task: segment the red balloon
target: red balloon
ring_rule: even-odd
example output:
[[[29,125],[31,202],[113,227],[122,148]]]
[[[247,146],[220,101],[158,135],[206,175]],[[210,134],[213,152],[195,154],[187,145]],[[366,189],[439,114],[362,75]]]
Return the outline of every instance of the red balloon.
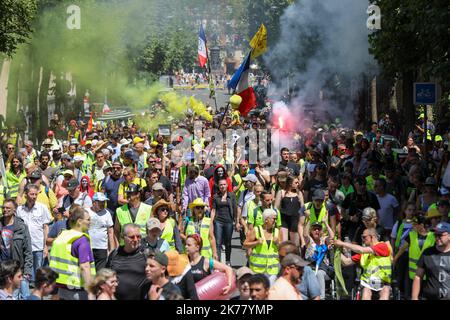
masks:
[[[199,281],[195,284],[199,300],[229,300],[232,295],[236,289],[236,282],[235,275],[233,275],[232,287],[227,295],[222,294],[223,290],[228,284],[228,279],[226,274],[219,271],[215,271],[210,275]]]

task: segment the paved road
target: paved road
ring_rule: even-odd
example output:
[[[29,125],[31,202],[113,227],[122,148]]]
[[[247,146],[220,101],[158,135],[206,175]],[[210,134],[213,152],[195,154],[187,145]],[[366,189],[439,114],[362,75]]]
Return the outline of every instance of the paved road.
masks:
[[[245,250],[243,250],[240,242],[239,233],[238,233],[234,231],[233,233],[232,240],[232,246],[231,263],[232,267],[237,269],[238,268],[246,265],[247,261]],[[222,252],[222,256],[220,259],[222,263],[225,263],[225,253],[223,249]]]

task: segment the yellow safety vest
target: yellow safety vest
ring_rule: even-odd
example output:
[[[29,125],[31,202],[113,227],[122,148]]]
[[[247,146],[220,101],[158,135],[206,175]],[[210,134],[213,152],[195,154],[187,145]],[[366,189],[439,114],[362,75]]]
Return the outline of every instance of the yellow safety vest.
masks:
[[[319,215],[317,218],[316,211],[316,210],[312,202],[309,202],[305,204],[305,209],[310,210],[310,214],[308,220],[307,218],[307,223],[309,220],[310,225],[318,221],[323,223],[322,224],[322,229],[325,235],[326,233],[327,235],[327,229],[325,223],[322,222],[325,216],[327,212],[326,208],[325,203],[323,203],[319,213]]]
[[[236,192],[236,198],[238,201],[241,193],[241,192],[245,190],[246,189],[244,184],[242,184],[238,190]],[[239,172],[233,176],[238,185],[241,184],[242,178]],[[249,171],[250,170],[247,170],[247,175]]]
[[[12,198],[16,198],[18,195],[19,186],[21,182],[25,177],[26,179],[26,172],[24,171],[23,170],[18,178],[12,171],[8,170],[6,173],[7,184],[9,189],[9,196]]]
[[[435,236],[433,232],[428,232],[428,233],[422,248],[419,247],[418,234],[416,230],[409,232],[410,239],[410,243],[408,255],[409,255],[409,275],[410,279],[414,279],[416,272],[417,268],[417,264],[424,250],[435,245]]]
[[[261,237],[263,239],[263,243],[256,246],[252,251],[252,253],[249,258],[249,265],[251,270],[256,273],[262,274],[277,275],[279,272],[279,263],[278,246],[273,242],[273,238],[279,236],[279,232],[278,228],[275,228],[272,235],[273,235],[272,240],[270,240],[270,244],[268,245],[264,235],[263,227],[259,226],[255,228],[256,238],[258,241]]]
[[[253,227],[262,226],[264,223],[262,212],[263,212],[261,206],[257,206],[259,207],[254,208],[252,213],[248,210],[247,216],[248,222],[248,224],[252,224],[255,226]],[[281,216],[279,210],[272,208],[277,214],[276,225],[277,229],[281,227]]]
[[[124,239],[123,241],[122,231],[125,224],[134,223],[140,226],[140,232],[143,237],[146,236],[146,222],[150,219],[151,215],[152,206],[146,204],[141,202],[136,217],[135,221],[132,220],[132,217],[129,209],[128,204],[126,204],[116,209],[117,218],[120,225],[121,234],[119,239],[120,245],[124,245]]]
[[[173,230],[176,224],[175,220],[172,218],[167,218],[166,223],[166,224],[162,233],[161,238],[167,241],[169,245],[171,250],[176,250],[175,245],[174,234]]]
[[[1,185],[0,183],[0,216],[4,215],[3,214],[2,211],[2,207],[4,202],[5,196],[5,188],[2,183]]]
[[[89,235],[75,230],[69,229],[71,230],[63,230],[59,236],[53,242],[50,254],[50,262],[49,266],[59,275],[55,283],[66,285],[68,288],[81,289],[84,285],[84,281],[81,275],[81,271],[78,258],[72,256],[71,252],[72,244],[73,242],[83,236],[84,236],[90,241]],[[96,274],[94,262],[90,262],[90,270],[92,277]]]
[[[210,218],[204,217],[201,222],[200,225],[200,231],[199,233],[201,237],[202,241],[201,255],[205,257],[206,258],[211,258],[212,256],[212,250],[209,238],[209,236],[211,220]],[[193,221],[189,221],[186,227],[186,236],[197,233],[195,229],[194,223]]]
[[[385,257],[378,256],[374,254],[365,253],[361,255],[360,264],[363,270],[363,272],[361,276],[361,280],[367,282],[365,283],[370,283],[370,278],[375,277],[380,279],[386,283],[391,283],[392,263],[392,259],[391,254]],[[388,242],[386,242],[389,248],[390,253],[392,252],[392,248]]]

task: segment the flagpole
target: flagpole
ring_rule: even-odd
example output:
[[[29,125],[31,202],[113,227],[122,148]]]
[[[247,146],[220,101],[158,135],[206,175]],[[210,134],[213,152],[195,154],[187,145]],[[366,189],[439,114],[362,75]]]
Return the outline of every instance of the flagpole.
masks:
[[[205,68],[205,70],[208,74],[208,85],[212,84],[211,83],[211,69],[209,56],[208,51],[208,47],[206,43],[205,42],[206,52],[207,62]],[[214,100],[216,113],[218,110],[217,106],[216,93],[214,89],[214,94],[213,98]],[[211,93],[210,91],[210,95],[211,97]],[[207,65],[207,69],[206,67]],[[214,87],[215,89],[215,86]],[[211,92],[211,89],[210,90]]]

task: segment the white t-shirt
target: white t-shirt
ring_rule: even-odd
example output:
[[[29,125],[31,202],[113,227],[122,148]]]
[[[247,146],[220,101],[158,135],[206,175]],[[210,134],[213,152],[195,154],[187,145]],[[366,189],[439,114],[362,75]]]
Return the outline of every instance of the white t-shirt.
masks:
[[[108,234],[107,232],[108,228],[112,227],[113,225],[112,217],[110,212],[107,208],[97,213],[89,209],[85,209],[89,212],[91,220],[89,231],[89,235],[91,238],[91,247],[94,249],[108,249]]]
[[[30,210],[24,205],[18,207],[17,211],[16,216],[22,219],[27,226],[28,227],[31,239],[32,249],[33,252],[38,251],[42,251],[44,247],[44,225],[50,223],[52,219],[51,215],[47,207],[40,203],[36,202],[34,206]]]
[[[380,205],[379,214],[379,222],[378,222],[383,228],[391,230],[393,228],[394,222],[394,211],[399,205],[398,201],[397,200],[394,196],[390,194],[387,194],[383,197],[377,196]]]

